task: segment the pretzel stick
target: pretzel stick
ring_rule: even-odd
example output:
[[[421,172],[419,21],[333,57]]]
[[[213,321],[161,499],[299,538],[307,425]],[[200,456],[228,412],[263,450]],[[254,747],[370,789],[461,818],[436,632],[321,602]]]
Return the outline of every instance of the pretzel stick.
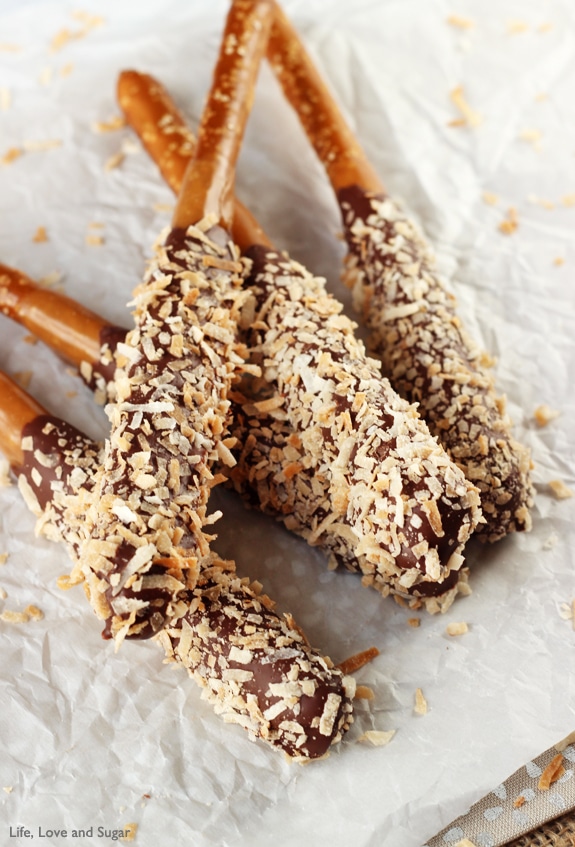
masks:
[[[226,721],[242,724],[252,736],[260,738],[292,757],[304,760],[322,756],[339,740],[351,722],[351,702],[355,681],[333,667],[331,661],[310,647],[289,615],[282,619],[273,609],[273,603],[255,587],[235,574],[233,564],[224,562],[212,554],[202,565],[197,587],[180,598],[178,617],[157,637],[169,661],[183,665],[204,689],[207,697]],[[87,530],[83,516],[94,497],[98,464],[102,456],[102,448],[70,425],[50,414],[0,371],[0,451],[5,452],[18,477],[19,485],[28,506],[38,517],[38,531],[52,540],[64,542],[73,558],[78,559]]]
[[[163,627],[175,613],[179,592],[192,589],[198,577],[198,560],[208,555],[210,538],[204,530],[219,516],[206,514],[210,488],[214,480],[211,467],[216,459],[233,464],[227,433],[229,403],[226,398],[233,380],[245,367],[236,335],[237,321],[249,294],[241,290],[243,264],[223,225],[229,220],[235,163],[271,15],[270,0],[235,0],[229,12],[213,81],[202,118],[196,152],[187,169],[170,232],[135,295],[135,328],[118,348],[121,371],[116,374],[116,402],[107,406],[112,429],[98,481],[96,502],[90,513],[90,537],[82,549],[81,566],[94,608],[105,623],[105,633],[120,642],[125,637],[149,637]],[[164,599],[151,604],[138,596],[151,581],[155,588],[164,583]]]
[[[529,452],[513,438],[509,419],[504,415],[502,399],[496,396],[487,356],[479,351],[463,330],[455,310],[455,302],[434,269],[432,255],[417,227],[388,195],[369,165],[324,81],[320,77],[293,27],[277,4],[267,55],[287,98],[295,110],[330,178],[341,208],[348,249],[344,280],[354,292],[355,305],[372,331],[372,347],[383,362],[385,372],[401,395],[418,404],[432,431],[479,490],[486,522],[477,530],[483,540],[495,541],[512,531],[530,529],[533,496]]]

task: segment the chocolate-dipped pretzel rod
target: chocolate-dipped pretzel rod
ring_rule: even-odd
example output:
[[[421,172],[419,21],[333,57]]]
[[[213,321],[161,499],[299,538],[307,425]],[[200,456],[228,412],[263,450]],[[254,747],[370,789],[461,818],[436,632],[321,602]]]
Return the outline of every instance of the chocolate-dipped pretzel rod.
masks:
[[[414,516],[414,531],[423,528],[422,538],[410,538],[413,548],[422,555],[427,553],[425,533],[430,537],[430,521],[434,521],[433,537],[440,565],[450,562],[447,572],[437,575],[440,582],[422,578],[404,551],[400,551],[402,567],[381,568],[361,549],[366,532],[358,532],[347,513],[339,514],[336,521],[326,510],[325,473],[318,473],[318,454],[306,449],[300,420],[295,428],[277,411],[277,396],[270,399],[275,411],[266,412],[271,402],[265,397],[241,407],[238,402],[234,409],[233,434],[242,446],[237,466],[232,473],[235,486],[251,504],[282,518],[287,526],[305,537],[311,544],[320,546],[350,569],[362,570],[365,582],[387,594],[391,591],[406,597],[412,605],[421,605],[422,597],[430,612],[446,608],[457,592],[465,587],[466,572],[457,570],[461,560],[459,552],[477,516],[473,509],[473,495],[456,476],[454,486],[460,485],[459,493],[453,497],[454,507],[443,526],[447,512],[434,514],[425,522]],[[119,99],[130,122],[140,134],[152,154],[172,175],[172,187],[178,189],[177,174],[184,171],[182,160],[190,157],[190,136],[184,149],[174,146],[174,137],[182,137],[186,131],[185,124],[164,90],[148,76],[127,72],[120,77]],[[311,310],[311,320],[320,325],[329,313],[333,322],[344,322],[336,333],[340,345],[353,338],[351,324],[337,315],[341,307],[331,298],[327,298],[321,281],[315,280],[294,262],[291,268],[293,286],[300,299],[307,296],[301,286],[309,281],[312,290],[320,294],[321,303]],[[17,299],[22,291],[15,282],[4,299],[7,313],[18,319]],[[243,224],[242,231],[250,235],[254,243],[262,231],[252,224],[250,229]],[[381,487],[389,490],[389,480],[367,492],[381,501]],[[279,259],[289,271],[289,260],[268,248],[270,261]],[[28,327],[50,342],[43,332],[44,324],[40,320],[34,328],[28,320]],[[430,451],[445,463],[445,457],[433,442]],[[265,271],[258,265],[261,285],[266,285]],[[94,316],[98,339],[103,328]],[[179,158],[174,167],[166,167],[172,157]],[[357,473],[366,480],[367,472],[363,466]],[[90,366],[86,372],[96,374],[99,368]],[[380,378],[370,361],[371,375]],[[79,363],[83,355],[81,348],[76,351]],[[359,346],[362,362],[366,357]],[[272,391],[278,394],[277,381]],[[457,495],[465,498],[457,504]],[[325,328],[320,326],[320,339]],[[357,459],[365,464],[365,456]]]
[[[449,579],[451,588],[461,561],[461,548],[478,519],[473,491],[406,404],[401,402],[353,336],[353,325],[340,314],[341,306],[325,293],[324,283],[272,248],[268,238],[261,244],[261,229],[242,226],[241,236],[234,235],[254,264],[248,283],[256,297],[255,321],[246,336],[265,372],[265,380],[274,395],[249,407],[250,427],[241,431],[244,446],[232,475],[236,487],[267,511],[281,514],[287,526],[354,567],[359,564],[367,580],[387,593],[391,587],[404,593],[417,586]],[[170,184],[177,189],[178,160],[168,168],[170,156],[185,157],[187,151],[174,148],[173,136],[184,133],[182,118],[162,87],[148,76],[126,71],[120,78],[118,88],[120,105],[152,156],[171,174]],[[238,422],[247,418],[239,409],[234,415]],[[375,467],[385,458],[387,466]]]
[[[231,431],[241,449],[235,451],[239,462],[229,473],[237,489],[251,506],[283,518],[285,524],[305,537],[312,545],[322,547],[350,570],[363,570],[365,584],[373,585],[385,595],[391,592],[404,597],[413,606],[420,606],[423,598],[428,610],[433,612],[447,609],[457,593],[466,590],[467,569],[453,570],[443,582],[423,582],[411,588],[402,586],[398,579],[387,578],[375,571],[356,550],[356,537],[344,519],[333,530],[330,525],[321,527],[321,517],[314,513],[310,491],[311,477],[304,471],[310,463],[301,439],[284,420],[264,411],[270,387],[263,384],[264,399],[242,396],[238,389],[231,393],[233,417]],[[110,359],[118,342],[123,340],[128,331],[107,325],[103,319],[80,307],[64,295],[53,293],[47,301],[43,291],[21,272],[6,266],[0,266],[0,310],[21,323],[56,350],[65,352],[65,358],[79,369],[99,397],[102,384],[113,400],[115,387]],[[102,341],[101,356],[91,361],[86,360]],[[246,385],[249,394],[253,396],[254,386]],[[74,320],[76,314],[82,315],[79,323]],[[316,531],[319,521],[320,533]]]
[[[355,304],[371,330],[373,350],[383,361],[384,371],[400,394],[418,405],[431,430],[472,482],[478,486],[486,522],[476,529],[482,539],[495,541],[512,531],[531,528],[529,509],[533,501],[529,452],[512,437],[510,421],[504,412],[502,399],[496,395],[486,355],[479,351],[463,330],[455,310],[455,301],[434,269],[432,255],[416,225],[387,194],[289,21],[277,5],[268,48],[268,59],[327,172],[340,204],[348,250],[343,280],[353,289]]]
[[[204,530],[214,519],[207,514],[208,493],[215,480],[210,469],[216,459],[233,464],[226,432],[229,406],[227,395],[233,380],[246,367],[236,335],[237,320],[249,294],[241,289],[244,266],[226,228],[231,217],[235,163],[271,18],[270,0],[234,0],[229,13],[211,89],[203,113],[196,150],[185,174],[169,233],[159,248],[142,284],[135,292],[134,329],[118,348],[120,369],[115,376],[116,401],[108,407],[112,430],[99,476],[94,507],[90,512],[90,537],[82,549],[81,566],[94,608],[105,623],[105,632],[119,641],[125,637],[148,637],[162,628],[171,617],[180,591],[193,588],[198,574],[198,558],[208,555],[210,537]],[[150,581],[158,588],[164,585],[164,599],[151,604],[141,596]]]
[[[173,621],[157,637],[169,661],[182,664],[202,687],[206,697],[226,721],[241,724],[253,738],[260,738],[292,757],[304,760],[323,756],[350,726],[354,680],[333,667],[331,661],[310,647],[290,616],[280,617],[273,609],[272,601],[235,573],[233,563],[224,562],[213,554],[202,561],[197,587],[181,595]],[[7,376],[0,371],[0,446],[15,472],[26,503],[38,517],[39,531],[53,540],[65,542],[73,558],[78,559],[85,539],[86,525],[83,516],[95,495],[97,470],[103,450],[71,425],[49,414]]]

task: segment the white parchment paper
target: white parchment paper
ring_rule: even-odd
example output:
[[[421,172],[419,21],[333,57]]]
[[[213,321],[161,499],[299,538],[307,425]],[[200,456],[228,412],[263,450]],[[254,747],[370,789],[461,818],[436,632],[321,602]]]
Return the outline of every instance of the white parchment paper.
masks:
[[[557,478],[574,488],[575,269],[575,10],[570,0],[453,1],[433,0],[286,0],[285,4],[390,191],[402,198],[432,240],[470,330],[498,360],[498,380],[521,438],[532,447],[538,493],[532,532],[489,547],[470,545],[473,593],[441,617],[421,617],[418,629],[407,625],[409,614],[348,575],[328,572],[322,555],[223,491],[215,498],[224,511],[216,547],[266,588],[336,662],[373,644],[382,654],[357,677],[376,692],[374,701],[357,703],[356,723],[345,742],[328,759],[302,769],[217,718],[187,676],[162,664],[161,650],[154,644],[125,644],[115,656],[79,589],[63,594],[55,580],[70,568],[65,551],[34,536],[34,521],[14,486],[0,489],[0,552],[9,554],[0,571],[0,612],[39,605],[45,619],[17,626],[0,621],[0,843],[26,844],[17,827],[28,828],[38,844],[108,846],[127,823],[136,822],[138,847],[301,845],[418,847],[522,764],[575,729],[573,658],[575,634],[568,610],[575,595],[573,503],[553,498],[547,482]],[[128,321],[127,303],[174,199],[128,129],[99,133],[93,126],[118,114],[114,83],[120,69],[132,67],[157,75],[196,126],[210,78],[227,6],[224,0],[101,0],[80,8],[72,1],[0,0],[0,259],[37,279],[58,272],[65,291],[115,322]],[[264,66],[239,168],[238,192],[278,244],[328,279],[330,290],[350,302],[339,281],[342,251],[336,205],[327,181],[268,68]],[[25,331],[0,318],[0,367],[11,373],[32,371],[29,391],[43,404],[100,439],[106,435],[106,420],[78,379],[44,346],[27,344]],[[448,96],[459,86],[480,121],[476,127],[449,125],[463,116]],[[397,730],[389,746],[377,749],[355,742],[366,729]],[[562,414],[543,430],[535,425],[532,412],[543,402]],[[415,689],[421,688],[430,706],[425,717],[413,713]],[[445,628],[452,621],[467,621],[469,633],[450,639]],[[511,235],[498,230],[512,206],[518,226]],[[105,164],[123,150],[121,165],[106,171]],[[34,242],[38,227],[46,227],[47,242]],[[104,20],[75,38],[96,15]],[[25,152],[6,162],[12,147]]]

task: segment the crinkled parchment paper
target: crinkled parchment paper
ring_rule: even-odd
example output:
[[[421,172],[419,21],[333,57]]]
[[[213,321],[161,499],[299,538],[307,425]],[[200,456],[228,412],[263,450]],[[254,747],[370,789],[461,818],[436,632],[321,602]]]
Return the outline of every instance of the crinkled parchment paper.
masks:
[[[489,547],[469,546],[473,593],[441,617],[420,616],[420,627],[408,626],[409,613],[367,589],[352,575],[327,572],[324,556],[223,492],[215,498],[225,511],[216,548],[263,585],[335,661],[375,644],[382,655],[358,674],[359,682],[374,688],[375,700],[358,702],[355,725],[344,743],[328,759],[302,769],[217,718],[187,676],[162,664],[162,653],[155,644],[125,644],[115,656],[79,589],[62,593],[55,582],[70,567],[65,551],[34,536],[34,521],[14,486],[0,489],[0,552],[9,556],[0,569],[0,612],[38,605],[45,618],[17,626],[0,620],[0,842],[26,844],[8,828],[68,830],[39,843],[111,845],[113,831],[137,822],[136,845],[250,846],[307,844],[418,847],[518,767],[575,729],[572,601],[575,596],[573,499],[556,500],[547,483],[558,478],[574,489],[575,249],[575,11],[570,0],[486,2],[426,0],[286,0],[286,7],[332,86],[388,189],[403,200],[431,238],[469,327],[498,361],[497,373],[519,436],[532,447],[538,492],[532,532]],[[155,235],[168,223],[172,196],[128,129],[97,131],[119,113],[114,97],[118,70],[131,66],[159,76],[195,126],[209,82],[227,6],[225,0],[102,0],[79,8],[76,3],[2,0],[0,11],[0,260],[55,284],[113,321],[128,320],[130,292],[140,278]],[[269,70],[264,66],[239,168],[238,192],[280,245],[328,279],[330,289],[349,301],[338,280],[342,253],[336,205],[323,173]],[[11,373],[31,372],[29,389],[43,404],[99,438],[106,435],[106,420],[78,379],[41,344],[27,344],[25,331],[1,318],[0,367]],[[367,730],[397,730],[389,745],[377,748],[356,741]],[[547,426],[538,428],[532,414],[544,402],[561,414]],[[427,715],[414,714],[414,696],[420,687],[429,705]],[[466,635],[446,635],[448,622],[467,622]],[[73,839],[71,830],[92,827],[93,837]],[[33,241],[39,227],[46,227],[47,241]]]

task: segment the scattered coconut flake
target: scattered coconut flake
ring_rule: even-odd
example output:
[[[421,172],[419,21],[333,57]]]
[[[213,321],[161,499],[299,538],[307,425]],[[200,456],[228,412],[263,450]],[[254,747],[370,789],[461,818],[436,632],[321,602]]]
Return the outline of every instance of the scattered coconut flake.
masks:
[[[371,647],[366,650],[356,654],[339,663],[337,667],[341,670],[344,675],[348,675],[355,672],[378,656],[379,656],[379,650],[375,647]]]
[[[63,275],[58,271],[53,271],[47,275],[38,279],[37,281],[39,285],[49,288],[52,287],[61,281]]]
[[[556,266],[560,266],[564,265],[565,261],[566,260],[562,257],[557,257],[553,260],[553,264]]]
[[[27,614],[30,619],[38,621],[44,619],[44,614],[37,606],[30,604],[24,609],[24,614]]]
[[[565,769],[563,765],[563,757],[562,753],[558,753],[551,761],[543,771],[539,779],[538,788],[543,791],[548,790],[553,783],[562,777],[565,773]]]
[[[126,125],[126,120],[123,116],[117,115],[111,118],[107,121],[100,121],[93,124],[94,131],[102,133],[112,132],[124,128]]]
[[[50,43],[50,52],[54,53],[60,50],[71,42],[83,38],[92,30],[104,23],[104,18],[85,12],[75,12],[71,14],[75,19],[80,21],[84,24],[80,29],[72,30],[65,27],[58,31],[52,39]]]
[[[464,634],[468,632],[468,624],[465,622],[452,622],[447,625],[446,630],[447,634],[451,636],[458,636]]]
[[[475,25],[475,21],[472,19],[464,17],[459,15],[454,14],[447,17],[447,23],[455,27],[463,29],[472,29]]]
[[[41,72],[38,78],[39,83],[43,86],[47,86],[51,83],[53,75],[53,68],[50,66],[46,66]]]
[[[462,117],[463,123],[457,122],[451,122],[450,125],[455,126],[462,125],[472,127],[476,127],[480,125],[483,119],[481,115],[471,108],[464,95],[462,86],[458,86],[450,92],[450,98],[452,102],[461,113]]]
[[[27,389],[30,383],[32,377],[32,373],[31,369],[26,371],[17,371],[12,374],[13,379],[25,390]]]
[[[573,194],[564,195],[561,199],[563,205],[570,207],[575,205],[575,193],[571,193]]]
[[[32,240],[37,243],[45,242],[48,241],[48,237],[46,229],[44,226],[39,226],[36,231],[34,235]]]
[[[455,847],[476,847],[475,843],[466,838],[465,838],[455,844]]]
[[[153,205],[153,209],[158,212],[166,212],[171,213],[174,209],[174,204],[157,202]]]
[[[3,786],[3,791],[8,794],[12,793],[13,789],[13,786]]]
[[[548,487],[552,490],[555,497],[560,500],[564,499],[568,499],[574,496],[574,492],[561,480],[552,480],[548,482]]]
[[[124,824],[122,828],[125,834],[125,835],[120,837],[120,840],[126,842],[132,842],[135,838],[138,826],[138,824],[133,822],[133,823]]]
[[[5,552],[5,553],[0,554],[0,566],[4,565],[7,561],[9,556],[9,554]]]
[[[541,33],[546,33],[552,30],[554,26],[553,23],[549,22],[543,22],[537,27],[537,31]]]
[[[419,715],[423,715],[427,714],[428,710],[428,704],[424,696],[421,688],[417,688],[415,694],[415,700],[414,709],[415,713]]]
[[[92,233],[88,233],[85,238],[85,243],[90,246],[100,246],[104,244],[105,240],[103,236]]]
[[[24,141],[23,146],[27,152],[35,152],[44,151],[60,147],[62,146],[62,139],[41,139],[37,140]]]
[[[8,595],[7,594],[6,590],[2,588],[0,588],[0,599],[6,599]]]
[[[558,535],[555,533],[551,533],[546,540],[543,545],[543,549],[548,550],[553,548],[557,545],[558,541]]]
[[[24,151],[23,152],[22,148],[12,147],[5,153],[0,161],[3,164],[10,164],[21,156],[22,156]]]
[[[482,193],[482,198],[485,203],[489,205],[496,205],[499,201],[499,196],[491,192],[486,192]]]
[[[373,689],[368,686],[362,685],[358,685],[355,690],[354,699],[369,700],[373,700],[375,696]]]
[[[83,576],[77,577],[73,575],[64,574],[57,578],[56,584],[59,589],[65,591],[69,590],[82,582],[83,582]]]
[[[359,742],[366,742],[378,747],[387,745],[392,739],[396,732],[395,730],[384,731],[370,730],[362,734],[358,739]]]
[[[11,102],[11,94],[9,89],[1,86],[0,91],[0,111],[6,111],[10,108]]]
[[[8,43],[0,43],[0,52],[10,52],[12,53],[19,52],[23,49],[20,45]]]
[[[503,234],[510,235],[514,233],[517,229],[518,225],[517,211],[515,207],[510,207],[507,214],[507,218],[502,221],[499,225],[498,228]]]
[[[514,19],[507,22],[507,34],[513,35],[522,33],[528,30],[528,24],[522,20]]]
[[[561,415],[560,411],[551,409],[547,404],[540,404],[535,410],[533,415],[536,422],[540,427],[544,427]]]
[[[541,146],[542,134],[540,130],[534,129],[525,129],[520,132],[518,138],[521,140],[532,144],[534,149],[539,152],[541,150]]]
[[[104,166],[105,171],[109,171],[114,169],[120,166],[124,160],[126,154],[121,150],[120,150],[108,158]]]
[[[0,620],[4,621],[4,622],[17,625],[25,623],[29,621],[29,616],[24,612],[19,612],[11,610],[6,610],[0,614]]]
[[[420,618],[415,617],[407,619],[407,622],[410,627],[415,628],[419,627],[421,622]]]
[[[558,608],[558,613],[562,620],[572,620],[573,616],[573,603],[571,604],[565,603],[561,603]]]
[[[72,63],[68,63],[62,67],[60,71],[60,75],[63,77],[70,75],[73,70],[74,66]]]

